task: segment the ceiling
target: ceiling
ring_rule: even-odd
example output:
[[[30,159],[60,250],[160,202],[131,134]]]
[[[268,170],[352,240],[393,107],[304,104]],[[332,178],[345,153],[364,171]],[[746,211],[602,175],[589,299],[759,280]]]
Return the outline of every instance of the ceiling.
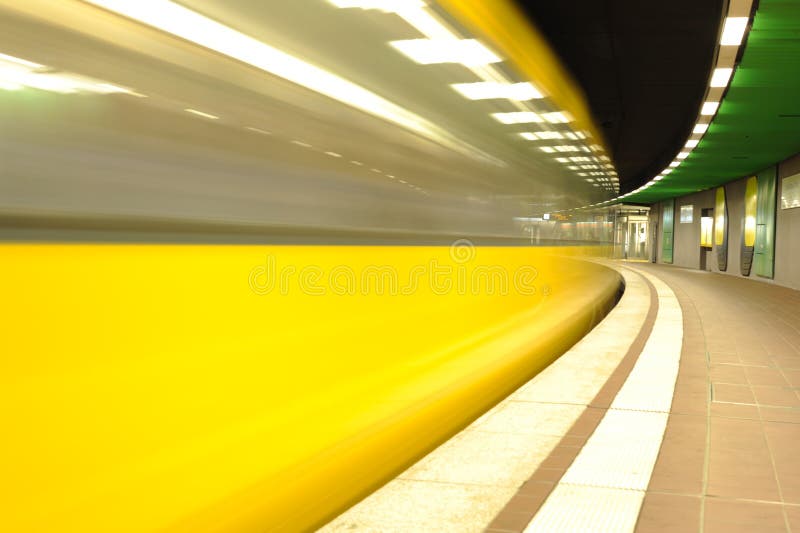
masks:
[[[596,122],[601,126],[619,174],[622,193],[634,189],[665,167],[679,150],[691,131],[705,92],[713,60],[723,12],[723,0],[673,0],[669,2],[643,2],[639,0],[560,0],[556,2],[544,2],[540,0],[517,0],[543,34],[547,37],[568,68],[584,89]]]
[[[734,75],[729,89],[714,120],[700,143],[683,163],[663,180],[644,190],[628,197],[626,201],[650,203],[713,187],[758,171],[783,160],[800,151],[800,28],[800,11],[795,0],[761,0],[752,25],[741,61]]]

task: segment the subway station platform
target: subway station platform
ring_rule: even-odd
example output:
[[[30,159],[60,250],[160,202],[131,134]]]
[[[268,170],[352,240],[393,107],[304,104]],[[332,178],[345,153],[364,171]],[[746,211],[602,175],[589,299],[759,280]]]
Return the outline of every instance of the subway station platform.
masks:
[[[0,125],[0,183],[0,479],[0,532],[19,533],[322,533],[711,532],[800,532],[800,0],[545,1],[527,0],[146,0],[0,0]]]
[[[800,291],[721,274],[643,263],[610,263],[625,277],[626,291],[615,309],[589,334],[551,366],[452,439],[320,531],[487,531],[498,533],[545,531],[731,532],[736,531],[800,531],[800,461],[796,453],[800,425]]]

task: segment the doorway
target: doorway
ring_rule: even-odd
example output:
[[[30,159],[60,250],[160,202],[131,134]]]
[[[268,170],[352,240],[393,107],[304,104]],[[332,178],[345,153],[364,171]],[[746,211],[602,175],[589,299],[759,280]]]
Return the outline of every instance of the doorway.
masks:
[[[649,246],[648,221],[629,221],[626,242],[626,251],[625,255],[628,260],[649,260]]]

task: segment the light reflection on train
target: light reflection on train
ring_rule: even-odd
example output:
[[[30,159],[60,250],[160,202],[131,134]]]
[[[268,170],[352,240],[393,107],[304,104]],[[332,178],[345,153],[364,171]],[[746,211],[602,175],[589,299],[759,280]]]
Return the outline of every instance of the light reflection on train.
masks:
[[[588,214],[583,217],[591,220],[580,220],[578,216],[568,216],[547,213],[540,216],[524,217],[515,217],[515,222],[522,233],[529,238],[531,243],[536,245],[549,244],[555,242],[575,244],[600,243],[610,244],[612,241],[614,224],[606,214]]]

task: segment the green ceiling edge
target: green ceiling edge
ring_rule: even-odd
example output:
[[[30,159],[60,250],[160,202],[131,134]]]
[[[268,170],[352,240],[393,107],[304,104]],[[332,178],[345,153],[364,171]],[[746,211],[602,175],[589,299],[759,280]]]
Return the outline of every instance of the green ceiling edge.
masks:
[[[743,56],[717,114],[704,137],[683,163],[661,181],[644,190],[624,198],[625,203],[652,203],[706,189],[750,175],[779,162],[800,151],[800,2],[796,0],[761,0],[750,31]]]

